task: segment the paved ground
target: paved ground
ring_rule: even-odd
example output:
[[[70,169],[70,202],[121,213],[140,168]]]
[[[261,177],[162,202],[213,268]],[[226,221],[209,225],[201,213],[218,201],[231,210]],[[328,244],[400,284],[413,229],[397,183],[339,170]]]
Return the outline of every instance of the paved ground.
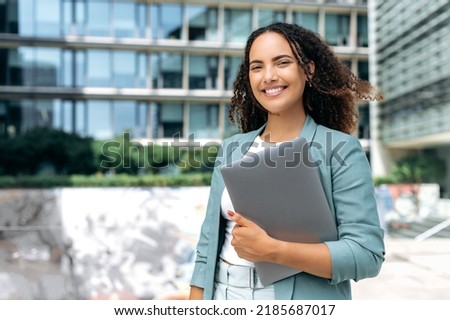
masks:
[[[384,300],[405,299],[409,300],[413,299],[418,300],[450,300],[450,239],[430,239],[422,241],[417,241],[410,239],[386,239],[386,260],[379,275],[375,278],[363,280],[353,284],[353,300]]]

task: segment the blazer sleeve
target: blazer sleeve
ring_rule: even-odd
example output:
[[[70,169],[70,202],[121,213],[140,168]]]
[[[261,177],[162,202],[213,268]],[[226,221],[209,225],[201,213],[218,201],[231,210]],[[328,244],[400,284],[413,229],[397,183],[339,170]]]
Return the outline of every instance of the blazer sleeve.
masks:
[[[326,242],[332,256],[332,276],[331,283],[335,284],[352,279],[356,281],[362,279],[376,276],[379,272],[384,259],[385,250],[384,245],[384,232],[380,226],[370,168],[367,158],[358,140],[351,136],[337,154],[331,154],[332,159],[329,159],[331,166],[332,196],[338,228],[338,240]]]
[[[214,224],[212,220],[213,215],[218,213],[214,210],[215,206],[214,203],[217,199],[217,195],[215,194],[217,187],[217,182],[220,177],[220,173],[219,168],[221,163],[223,148],[221,145],[218,152],[218,156],[216,159],[211,180],[211,186],[205,217],[201,229],[199,238],[196,249],[196,257],[194,265],[194,269],[190,284],[201,288],[205,287],[206,276],[209,246],[211,239],[211,230]]]

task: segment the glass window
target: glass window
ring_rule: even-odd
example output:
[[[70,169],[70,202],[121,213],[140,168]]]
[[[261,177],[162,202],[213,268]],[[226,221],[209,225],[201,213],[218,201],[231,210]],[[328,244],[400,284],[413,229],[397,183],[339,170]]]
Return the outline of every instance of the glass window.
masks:
[[[135,36],[135,21],[137,20],[135,16],[135,4],[126,2],[113,2],[114,14],[114,36],[120,38],[124,37],[125,38],[131,38]]]
[[[224,80],[225,90],[231,90],[233,89],[233,85],[242,60],[242,57],[226,57],[225,59],[224,76]]]
[[[6,0],[0,0],[0,33],[8,33],[8,29],[7,26],[9,21],[6,19],[8,18],[7,9]],[[3,106],[2,101],[0,101],[0,119],[2,115]],[[3,131],[1,127],[0,128],[0,136],[3,136]],[[0,122],[1,124],[1,120]]]
[[[57,48],[35,48],[36,58],[34,68],[34,84],[38,86],[58,86],[60,82],[59,80],[59,76],[61,69],[61,49]]]
[[[7,129],[8,133],[12,136],[23,133],[35,126],[34,119],[34,108],[32,100],[16,100],[11,102],[8,109],[8,125]]]
[[[86,52],[84,51],[76,51],[75,55],[76,57],[76,61],[75,65],[76,71],[75,69],[76,75],[75,84],[78,88],[85,85],[85,77],[87,68],[86,67]]]
[[[162,81],[160,73],[160,55],[155,53],[154,53],[150,55],[151,70],[152,80],[152,87],[154,88],[158,88],[162,87]]]
[[[23,48],[11,49],[8,50],[8,64],[6,76],[6,80],[10,85],[33,86],[58,86],[60,82],[61,66],[61,49],[57,48],[37,48],[21,47]]]
[[[188,5],[189,26],[188,29],[189,34],[188,36],[189,40],[208,40],[212,41],[217,40],[217,32],[218,16],[218,12],[216,8],[211,8],[206,6],[194,5]]]
[[[7,107],[6,114],[7,125],[6,130],[10,136],[26,132],[27,130],[37,126],[41,127],[56,128],[61,128],[61,122],[62,118],[61,111],[61,100],[57,99],[51,100],[38,99],[40,100],[12,100],[5,106]]]
[[[10,33],[17,34],[19,31],[18,10],[17,3],[12,4],[5,0],[1,0],[0,3],[0,33]]]
[[[8,115],[9,113],[9,101],[5,100],[0,100],[0,137],[8,137],[8,136],[12,137],[14,136],[14,132],[11,133],[13,134],[8,134],[8,127],[9,127],[13,130],[14,130],[14,126],[9,125],[9,120],[10,120]]]
[[[182,4],[154,4],[152,12],[152,19],[153,39],[181,39],[183,15],[182,14]]]
[[[363,139],[370,139],[370,116],[369,109],[368,105],[364,106],[360,106],[358,109],[359,116],[358,129],[358,138]]]
[[[224,30],[225,34],[224,38],[226,42],[246,42],[248,36],[252,30],[252,11],[247,9],[225,9],[225,17]]]
[[[150,136],[153,138],[157,138],[161,135],[158,133],[163,132],[159,129],[161,129],[159,125],[159,118],[158,113],[160,108],[159,104],[158,104],[154,102],[150,102],[149,105],[149,118]]]
[[[7,129],[7,101],[1,101],[0,99],[0,137],[5,137],[7,134],[6,127]]]
[[[218,58],[214,56],[194,55],[189,55],[189,89],[211,89],[216,88],[217,78],[217,64]]]
[[[61,126],[63,130],[69,133],[73,133],[73,112],[74,102],[72,101],[64,100],[62,106],[62,124]]]
[[[361,79],[369,81],[369,66],[367,61],[358,61],[358,75]]]
[[[334,14],[326,13],[325,30],[325,38],[331,45],[338,46],[348,46],[350,37],[349,33],[350,25],[350,15]]]
[[[198,104],[191,104],[189,110],[189,135],[194,134],[194,139],[218,138],[218,112],[219,108],[218,105]]]
[[[35,22],[34,17],[34,2],[36,1],[30,0],[22,0],[18,2],[18,14],[16,13],[18,16],[18,33],[21,35],[34,35],[34,26]],[[12,11],[14,6],[10,6]],[[13,14],[13,11],[8,13]]]
[[[34,83],[33,71],[34,59],[34,52],[33,48],[26,47],[22,47],[17,49],[9,49],[8,70],[7,80],[10,85],[28,86],[32,86]]]
[[[368,23],[367,16],[364,16],[358,15],[357,20],[357,45],[360,47],[368,47]]]
[[[75,12],[76,32],[80,35],[84,35],[86,31],[85,29],[86,19],[86,5],[84,1],[76,1],[75,6]]]
[[[134,101],[114,101],[114,136],[122,135],[125,132],[130,132],[133,137],[134,135],[136,124],[136,105]]]
[[[110,52],[106,50],[88,50],[87,55],[87,86],[107,87],[111,85],[111,71]]]
[[[63,53],[63,64],[61,72],[62,71],[63,72],[62,77],[62,85],[65,86],[69,87],[74,85],[73,77],[74,55],[74,51],[70,50],[64,50]]]
[[[137,15],[138,37],[142,38],[146,37],[147,31],[147,5],[145,4],[137,4],[137,9],[138,11]]]
[[[293,17],[293,22],[305,28],[317,33],[318,31],[318,13],[310,12],[294,12]]]
[[[35,32],[37,36],[60,36],[60,25],[61,27],[60,14],[61,11],[60,6],[60,0],[47,0],[45,1],[35,1],[36,9],[35,18],[36,16],[35,27]]]
[[[85,101],[76,101],[75,104],[75,125],[76,133],[80,135],[81,136],[86,136],[87,134],[87,109],[86,111],[87,106]]]
[[[92,100],[87,102],[87,135],[94,138],[99,140],[106,139],[113,137],[112,118],[111,105],[110,101],[100,100]]]
[[[64,0],[63,3],[63,17],[62,15],[63,21],[62,26],[64,35],[69,35],[73,33],[72,27],[73,23],[74,11],[73,13],[74,7],[73,2],[70,0]]]
[[[172,103],[162,103],[158,105],[158,138],[166,138],[173,137],[178,135],[181,136],[183,135],[183,108],[182,104]]]
[[[173,53],[162,53],[160,57],[161,58],[160,71],[160,75],[162,83],[162,88],[182,88],[182,71],[183,67],[182,60],[182,55]]]
[[[149,108],[146,102],[139,102],[138,105],[138,113],[137,124],[136,137],[146,137],[147,135],[147,128],[149,112]]]
[[[21,116],[21,112],[20,103],[21,102],[12,100],[10,101],[5,101],[5,125],[4,123],[5,129],[5,134],[9,137],[15,137],[19,132],[20,134]]]
[[[5,85],[23,85],[22,76],[22,64],[20,55],[19,50],[24,48],[20,48],[16,49],[1,49],[6,50],[6,54],[7,58],[1,63],[6,63],[5,67],[6,71],[5,78]]]
[[[62,109],[62,105],[63,104],[59,103],[55,105],[53,109],[53,123],[52,127],[59,130],[62,130],[63,116]]]
[[[51,100],[39,100],[41,99],[35,101],[35,105],[34,116],[32,122],[34,122],[34,126],[53,128],[61,128],[61,121],[60,106],[61,102],[59,99]]]
[[[109,2],[100,0],[92,0],[87,2],[87,20],[86,24],[88,27],[87,35],[92,36],[97,36],[106,37],[110,36],[110,17]]]
[[[136,59],[135,52],[131,51],[114,51],[113,54],[114,82],[114,86],[121,88],[128,87],[130,88],[135,86]]]
[[[261,9],[258,13],[259,14],[258,21],[258,27],[262,27],[276,22],[284,22],[285,20],[285,12],[283,11]]]
[[[9,83],[7,82],[8,66],[8,59],[9,51],[12,49],[0,48],[0,85],[8,85]],[[0,136],[2,131],[0,129]],[[1,106],[1,102],[0,104]]]
[[[147,73],[148,69],[147,64],[147,54],[145,53],[139,52],[138,55],[137,60],[137,75],[138,77],[137,82],[137,86],[142,88],[143,87],[147,87]]]
[[[20,124],[19,122],[20,133],[24,133],[35,126],[34,117],[35,117],[34,113],[35,113],[33,101],[31,100],[21,100],[20,103]]]

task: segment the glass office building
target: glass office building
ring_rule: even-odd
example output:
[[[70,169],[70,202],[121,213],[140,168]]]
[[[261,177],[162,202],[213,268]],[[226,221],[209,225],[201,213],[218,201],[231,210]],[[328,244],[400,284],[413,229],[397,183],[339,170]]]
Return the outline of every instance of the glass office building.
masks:
[[[376,43],[372,46],[375,50],[375,58],[374,65],[376,81],[385,93],[385,100],[374,107],[373,136],[377,136],[377,140],[370,144],[380,150],[371,158],[375,175],[385,175],[389,170],[392,162],[408,154],[431,153],[447,162],[448,171],[450,171],[450,61],[449,55],[450,47],[450,2],[445,0],[395,1],[369,0],[370,30],[374,32]],[[441,184],[448,197],[450,190],[450,172],[442,176]]]
[[[46,126],[100,139],[108,139],[121,134],[125,130],[130,131],[133,138],[155,141],[172,138],[178,134],[183,140],[192,137],[196,139],[219,140],[236,129],[229,124],[227,111],[234,78],[241,59],[246,38],[255,28],[277,21],[295,22],[321,34],[334,48],[341,59],[363,78],[368,79],[368,30],[366,1],[352,0],[210,1],[138,1],[78,0],[0,0],[0,136],[11,136],[19,134],[34,126]],[[361,105],[360,138],[369,138],[368,122],[369,116],[367,105]]]

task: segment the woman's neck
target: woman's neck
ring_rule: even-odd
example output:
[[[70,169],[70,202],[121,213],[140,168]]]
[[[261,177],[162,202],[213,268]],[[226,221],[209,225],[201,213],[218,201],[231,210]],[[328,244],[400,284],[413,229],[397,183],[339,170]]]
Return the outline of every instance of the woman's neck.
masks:
[[[295,115],[289,114],[278,114],[280,115],[269,114],[268,117],[267,123],[264,130],[261,135],[261,139],[267,142],[277,142],[288,141],[293,139],[299,135],[303,127],[306,120],[306,115],[302,109],[301,112],[296,113]]]

